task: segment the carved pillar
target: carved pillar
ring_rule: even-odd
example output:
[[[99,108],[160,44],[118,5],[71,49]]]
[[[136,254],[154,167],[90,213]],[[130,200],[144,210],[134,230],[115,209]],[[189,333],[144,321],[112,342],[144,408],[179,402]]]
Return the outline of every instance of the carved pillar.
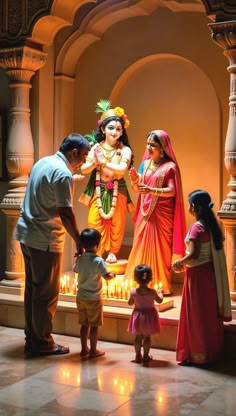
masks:
[[[19,243],[13,239],[13,234],[23,200],[27,183],[28,175],[34,162],[34,153],[30,122],[29,93],[31,86],[30,81],[35,72],[45,64],[47,54],[39,50],[25,46],[0,50],[0,66],[4,68],[10,80],[9,83],[10,96],[9,123],[7,144],[6,151],[6,163],[10,180],[9,183],[9,188],[0,205],[0,209],[7,215],[7,239],[6,243],[7,251],[7,269],[5,272],[5,279],[1,283],[1,288],[8,286],[13,288],[22,287],[22,280],[24,276],[24,271],[22,257]]]
[[[218,45],[224,49],[224,55],[229,59],[229,65],[227,69],[230,75],[230,86],[229,109],[229,119],[225,145],[225,166],[230,176],[228,186],[230,190],[227,195],[227,199],[223,201],[222,206],[218,214],[224,225],[226,236],[226,250],[227,264],[231,296],[232,301],[236,302],[236,20],[233,21],[209,24],[212,32],[212,38]]]

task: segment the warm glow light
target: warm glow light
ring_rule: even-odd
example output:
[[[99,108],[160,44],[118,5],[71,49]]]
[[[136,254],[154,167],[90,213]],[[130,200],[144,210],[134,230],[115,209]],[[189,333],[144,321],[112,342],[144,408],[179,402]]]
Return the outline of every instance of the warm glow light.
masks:
[[[133,390],[133,383],[132,383],[128,380],[127,379],[123,380],[119,380],[118,378],[114,378],[113,381],[113,385],[115,389],[116,393],[124,395],[129,395]]]
[[[65,378],[69,378],[70,376],[70,371],[66,370],[62,370],[62,377]]]
[[[124,386],[122,384],[120,387],[120,393],[123,394],[125,389],[124,390]]]
[[[132,279],[124,280],[124,275],[116,275],[116,277],[110,281],[106,281],[103,278],[102,289],[102,294],[103,298],[111,299],[128,300],[131,288],[136,286]],[[60,277],[60,293],[67,295],[77,295],[78,277],[78,273],[74,273],[73,277],[69,275],[64,274],[64,275]]]

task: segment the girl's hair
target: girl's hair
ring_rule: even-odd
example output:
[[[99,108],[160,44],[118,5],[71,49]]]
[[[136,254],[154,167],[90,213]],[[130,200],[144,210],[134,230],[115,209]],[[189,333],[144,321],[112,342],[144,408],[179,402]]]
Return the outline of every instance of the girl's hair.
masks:
[[[120,122],[122,126],[123,132],[119,139],[120,142],[124,144],[123,145],[127,146],[131,149],[132,153],[131,163],[130,164],[129,168],[133,166],[134,160],[133,152],[131,146],[130,147],[128,136],[126,130],[124,126],[124,121],[122,117],[115,116],[111,116],[104,119],[97,129],[95,136],[97,142],[99,143],[104,140],[104,134],[101,129],[101,127],[105,128],[108,123],[112,121],[118,121]]]
[[[93,228],[87,228],[82,231],[80,236],[80,240],[82,247],[86,250],[92,249],[97,245],[99,245],[101,239],[101,235],[99,231]]]
[[[213,205],[214,205],[208,192],[201,190],[195,190],[189,194],[188,198],[190,205],[193,205],[195,210],[197,220],[200,220],[206,228],[206,229],[210,231],[212,236],[215,247],[218,250],[222,248],[224,238],[220,227],[218,223],[212,210]]]
[[[142,284],[142,283],[147,284],[152,280],[152,270],[148,265],[144,264],[139,264],[141,265],[136,266],[134,272],[134,279],[137,283]]]

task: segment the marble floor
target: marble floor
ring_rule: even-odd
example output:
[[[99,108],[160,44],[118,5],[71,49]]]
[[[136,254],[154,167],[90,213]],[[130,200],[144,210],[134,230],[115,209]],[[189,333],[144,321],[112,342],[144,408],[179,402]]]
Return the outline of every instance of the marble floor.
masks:
[[[106,416],[110,415],[117,416],[181,416],[185,415],[198,416],[236,416],[236,361],[224,361],[217,365],[207,368],[183,367],[176,365],[174,351],[151,349],[153,359],[147,367],[132,362],[134,355],[132,346],[99,341],[99,348],[105,350],[107,355],[93,360],[85,359],[81,360],[79,354],[80,340],[74,337],[55,335],[55,341],[69,346],[71,350],[70,354],[60,356],[25,358],[23,351],[23,343],[24,335],[22,329],[16,329],[0,326],[0,416],[11,416]]]

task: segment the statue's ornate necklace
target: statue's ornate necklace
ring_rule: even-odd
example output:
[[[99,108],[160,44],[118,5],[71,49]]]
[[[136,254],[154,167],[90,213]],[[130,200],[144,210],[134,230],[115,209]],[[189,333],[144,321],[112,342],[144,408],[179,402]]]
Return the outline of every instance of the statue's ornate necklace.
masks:
[[[100,147],[102,151],[104,158],[110,163],[115,155],[120,156],[121,154],[120,148],[121,150],[123,146],[123,143],[120,143],[116,144],[115,148],[113,147],[106,147],[105,143],[104,141],[100,143]]]

